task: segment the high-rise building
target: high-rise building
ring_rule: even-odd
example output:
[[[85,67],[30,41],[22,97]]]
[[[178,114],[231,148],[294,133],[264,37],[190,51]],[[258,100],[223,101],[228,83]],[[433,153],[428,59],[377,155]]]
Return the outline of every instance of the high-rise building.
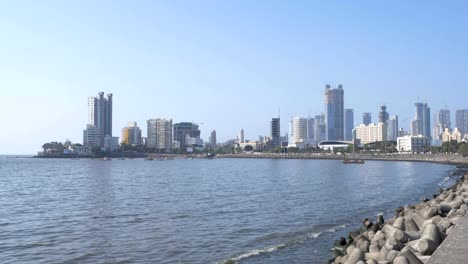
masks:
[[[372,123],[368,125],[367,126],[363,124],[360,125],[354,129],[355,139],[358,139],[362,145],[374,142],[385,141],[387,137],[387,125],[386,123],[382,123],[374,124]]]
[[[395,116],[391,116],[387,122],[387,140],[392,141],[396,141],[399,135],[398,121],[398,117],[396,114]]]
[[[149,148],[164,149],[168,150],[172,148],[172,119],[166,119],[159,118],[155,119],[151,119],[147,121],[147,145]]]
[[[318,143],[322,141],[326,140],[326,131],[325,116],[322,112],[322,114],[316,115],[314,119],[314,137],[316,142]]]
[[[315,138],[314,127],[315,119],[310,117],[307,120],[307,143],[310,144],[314,144],[315,142]]]
[[[354,120],[354,110],[352,109],[345,109],[345,129],[344,134],[345,134],[344,138],[346,141],[350,141],[353,140],[353,136]]]
[[[410,125],[411,129],[411,135],[415,136],[422,135],[426,137],[430,137],[431,135],[430,114],[430,109],[426,103],[415,103],[416,110],[415,113],[415,118],[411,121]]]
[[[272,118],[270,126],[270,132],[272,142],[272,146],[276,147],[281,145],[280,138],[280,119],[279,117],[277,118]]]
[[[386,123],[389,119],[389,114],[386,110],[387,107],[384,105],[380,107],[382,108],[381,109],[379,113],[379,123]]]
[[[370,112],[367,112],[363,113],[363,123],[364,125],[368,125],[372,123],[371,113]]]
[[[127,127],[122,128],[122,143],[128,145],[141,145],[142,143],[141,129],[137,126],[137,122],[128,122]]]
[[[326,136],[327,140],[344,140],[344,91],[342,85],[340,85],[336,88],[331,88],[331,85],[326,85],[325,92],[326,125]]]
[[[179,142],[180,146],[180,148],[185,148],[190,146],[193,145],[188,143],[193,143],[193,141],[198,142],[200,141],[200,138],[201,132],[198,125],[194,123],[190,122],[181,122],[173,125],[173,140]]]
[[[217,145],[216,131],[214,129],[211,133],[210,138],[210,144],[211,148],[215,149]]]
[[[243,143],[245,142],[244,133],[244,129],[241,129],[239,132],[238,140],[239,142],[237,143],[241,144],[239,143]]]
[[[112,137],[112,118],[113,100],[113,96],[110,92],[105,99],[104,92],[100,92],[98,97],[88,97],[88,123],[87,130],[90,129],[93,131],[84,132],[84,137],[89,138],[89,135],[93,135],[100,134],[99,142],[95,140],[92,141],[94,146],[95,145],[103,147],[104,145],[104,137],[107,136]],[[83,141],[84,145],[89,145],[91,141]],[[97,131],[98,129],[102,131],[99,134]]]
[[[307,118],[296,117],[291,120],[292,124],[292,143],[290,140],[289,145],[297,147],[301,147],[307,143]]]
[[[445,130],[445,128],[451,129],[451,125],[450,110],[446,109],[442,109],[440,110],[434,114],[434,120],[433,135],[433,139],[437,140],[441,139],[442,134]]]
[[[459,130],[462,135],[462,137],[467,134],[468,134],[468,110],[457,110],[456,113],[456,126]]]

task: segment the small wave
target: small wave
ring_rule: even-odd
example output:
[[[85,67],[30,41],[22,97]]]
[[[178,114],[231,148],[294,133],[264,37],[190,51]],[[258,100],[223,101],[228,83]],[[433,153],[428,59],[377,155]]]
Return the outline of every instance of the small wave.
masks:
[[[279,245],[266,247],[262,249],[255,249],[242,254],[236,257],[231,258],[225,261],[221,262],[223,264],[231,264],[238,263],[240,260],[254,256],[273,252],[279,249],[283,248],[287,246],[286,244],[281,244]]]
[[[328,229],[322,232],[307,232],[303,234],[297,236],[293,239],[285,243],[277,245],[269,246],[259,249],[254,249],[238,255],[221,262],[219,264],[237,264],[241,260],[255,256],[271,253],[284,248],[289,247],[306,242],[308,240],[314,239],[318,237],[324,233],[333,233],[347,226],[344,223],[343,225],[336,226]],[[277,236],[276,232],[274,236]]]

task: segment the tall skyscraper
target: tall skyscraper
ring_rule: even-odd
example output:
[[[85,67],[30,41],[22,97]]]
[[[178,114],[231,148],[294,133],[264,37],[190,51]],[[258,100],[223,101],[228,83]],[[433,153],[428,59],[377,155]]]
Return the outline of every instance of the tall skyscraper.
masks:
[[[172,148],[172,119],[164,119],[159,118],[155,119],[151,119],[147,121],[147,145],[149,148],[164,149],[168,150]]]
[[[398,136],[398,117],[396,114],[395,116],[391,116],[387,122],[387,130],[388,128],[387,135],[387,140],[392,141],[396,141]]]
[[[128,145],[142,145],[141,129],[137,126],[137,122],[129,122],[126,128],[125,126],[122,130],[122,143]]]
[[[293,144],[297,147],[302,144],[305,144],[307,141],[307,119],[305,118],[300,117],[296,117],[292,119],[292,142],[288,143]]]
[[[272,118],[270,126],[270,130],[271,134],[272,144],[274,147],[279,146],[281,145],[280,138],[280,119],[279,117],[277,118]]]
[[[315,142],[315,138],[314,127],[315,119],[310,117],[307,120],[307,143],[312,144],[316,143]]]
[[[379,113],[379,122],[382,123],[386,123],[389,119],[389,114],[386,110],[387,107],[384,105],[380,107],[382,108],[381,109]]]
[[[457,110],[456,113],[456,126],[462,135],[462,137],[467,134],[468,134],[468,110]]]
[[[415,103],[416,110],[415,113],[415,118],[412,120],[410,125],[411,129],[411,135],[414,136],[422,135],[426,137],[430,137],[431,135],[430,114],[430,109],[427,104],[428,103]]]
[[[211,148],[215,149],[217,147],[217,143],[216,132],[214,129],[211,133],[210,138],[210,144]]]
[[[344,139],[347,141],[352,141],[353,139],[354,120],[354,110],[352,109],[345,109],[345,129],[344,133],[345,135]]]
[[[184,148],[190,146],[192,142],[187,142],[190,141],[199,141],[201,133],[201,132],[198,125],[194,123],[190,122],[181,122],[173,125],[173,140],[178,142],[180,146],[180,148]],[[194,139],[195,140],[190,140],[190,139]]]
[[[444,129],[447,128],[451,131],[451,125],[450,110],[446,109],[442,109],[437,112],[434,115],[433,137],[433,139],[437,140],[441,138],[442,133],[446,130]]]
[[[241,144],[239,143],[243,143],[245,142],[244,133],[244,129],[241,129],[239,133],[238,140],[240,141],[237,143]]]
[[[322,112],[322,114],[316,115],[314,119],[314,133],[315,141],[318,143],[322,141],[326,140],[326,131],[325,116]]]
[[[104,145],[104,137],[112,137],[112,119],[113,97],[112,93],[108,93],[107,98],[104,97],[104,92],[100,92],[98,97],[88,97],[88,123],[87,128],[84,132],[84,138],[89,138],[91,134],[95,136],[98,134],[100,135],[99,143],[97,140],[87,141],[83,141],[84,145],[95,145],[103,147]],[[87,133],[86,130],[90,130]]]
[[[367,112],[363,113],[363,123],[364,125],[368,125],[372,123],[371,113],[370,112]]]
[[[327,140],[344,140],[344,91],[342,85],[340,85],[336,88],[331,88],[331,85],[326,85],[325,92],[326,123],[326,134]]]

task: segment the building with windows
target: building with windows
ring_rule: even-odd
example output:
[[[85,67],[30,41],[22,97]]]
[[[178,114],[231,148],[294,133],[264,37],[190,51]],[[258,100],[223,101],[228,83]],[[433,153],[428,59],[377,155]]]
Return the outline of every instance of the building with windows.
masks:
[[[372,123],[368,125],[367,126],[363,124],[362,124],[355,128],[354,131],[355,139],[360,141],[360,144],[363,145],[370,143],[376,142],[385,141],[387,137],[387,124],[385,123],[380,123],[376,124]]]
[[[280,119],[279,117],[277,118],[272,118],[270,125],[271,144],[274,147],[281,146],[280,133]]]
[[[460,132],[463,136],[467,134],[468,134],[468,110],[457,110],[456,113],[456,126],[459,130]]]
[[[173,139],[174,141],[178,141],[180,144],[180,148],[192,147],[193,146],[192,142],[198,142],[194,145],[196,145],[201,141],[200,138],[201,132],[199,128],[199,125],[191,122],[181,122],[173,125]]]
[[[239,144],[242,143],[246,142],[245,141],[244,133],[244,129],[242,129],[239,131],[238,142]]]
[[[326,136],[327,140],[344,140],[344,91],[342,85],[340,85],[336,88],[331,88],[331,85],[326,85],[325,92],[325,104],[326,118],[325,122],[326,126]]]
[[[387,107],[384,105],[380,107],[382,108],[381,109],[379,113],[379,123],[386,123],[389,119],[389,114],[386,110]]]
[[[104,147],[104,137],[108,136],[112,137],[112,118],[113,100],[113,96],[110,92],[105,99],[104,92],[100,92],[97,97],[88,97],[88,124],[86,130],[83,131],[83,138],[88,140],[83,142],[84,145],[92,143],[93,144],[97,144],[101,147]],[[90,141],[90,139],[96,135],[99,128],[101,130],[100,134],[100,138],[99,142],[94,139]],[[90,131],[86,131],[89,127]]]
[[[410,125],[411,131],[411,135],[414,136],[422,135],[426,137],[431,137],[430,109],[427,104],[428,103],[415,103],[415,116],[413,120],[411,121]]]
[[[153,148],[161,150],[168,150],[172,148],[172,119],[156,118],[158,119],[151,119],[147,121],[147,145],[149,148]]]
[[[293,147],[303,148],[307,143],[307,136],[308,118],[296,117],[291,120],[292,127],[291,134],[291,135],[288,146]]]
[[[315,144],[314,127],[315,119],[311,117],[308,117],[307,120],[307,143],[310,144]]]
[[[446,109],[442,109],[437,112],[434,115],[433,137],[434,140],[438,140],[441,139],[442,134],[445,130],[446,128],[451,129],[451,125],[450,110]]]
[[[114,137],[107,135],[104,138],[104,143],[103,148],[107,151],[115,151],[119,149],[119,139],[118,137]]]
[[[396,114],[395,116],[391,116],[387,122],[387,140],[390,141],[396,141],[396,140],[399,135],[398,121],[398,117]]]
[[[410,136],[398,137],[397,140],[397,150],[400,152],[419,153],[426,152],[430,150],[431,142],[431,138],[420,135],[418,136]]]
[[[137,125],[137,122],[128,122],[126,128],[125,126],[122,130],[122,144],[130,145],[134,145],[134,146],[138,145],[142,145],[142,141],[141,130]]]
[[[344,139],[347,141],[351,141],[353,138],[354,118],[354,110],[352,109],[345,109],[345,122]]]
[[[217,147],[217,143],[216,132],[214,129],[211,133],[209,143],[210,143],[210,147],[214,149]]]
[[[318,114],[320,115],[316,115],[314,119],[314,134],[315,142],[319,143],[320,142],[326,140],[326,132],[325,115],[323,114]]]
[[[372,123],[371,113],[370,112],[367,112],[363,113],[363,123],[364,125],[368,125]]]
[[[89,147],[97,146],[98,147],[103,147],[104,142],[103,141],[102,132],[103,134],[102,129],[96,127],[92,125],[88,124],[86,130],[83,131],[83,145]]]

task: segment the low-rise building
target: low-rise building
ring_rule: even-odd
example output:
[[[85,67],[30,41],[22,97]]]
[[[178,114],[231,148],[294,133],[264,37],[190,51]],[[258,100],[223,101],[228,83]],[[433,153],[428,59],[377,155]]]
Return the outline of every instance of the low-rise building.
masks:
[[[240,148],[244,151],[253,151],[258,152],[256,151],[261,151],[263,150],[263,146],[262,142],[256,141],[251,141],[247,140],[242,143],[239,143]]]
[[[119,149],[119,139],[118,137],[114,137],[107,135],[104,138],[104,149],[107,151],[115,151]]]
[[[397,149],[399,152],[403,152],[416,153],[426,152],[430,150],[431,142],[431,138],[420,135],[416,136],[410,136],[398,137],[397,140]]]

